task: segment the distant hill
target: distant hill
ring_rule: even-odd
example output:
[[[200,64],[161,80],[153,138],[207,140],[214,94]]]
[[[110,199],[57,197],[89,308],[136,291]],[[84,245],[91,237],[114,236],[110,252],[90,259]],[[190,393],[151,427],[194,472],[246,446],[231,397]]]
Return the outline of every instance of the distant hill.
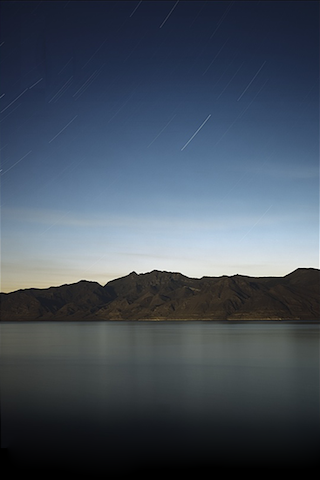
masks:
[[[215,277],[189,278],[179,273],[164,272],[155,270],[145,274],[131,273],[124,277],[110,281],[104,287],[95,282],[82,280],[77,283],[44,289],[26,289],[13,292],[0,294],[0,317],[2,321],[89,320],[269,320],[320,320],[320,270],[311,268],[300,268],[283,277],[252,277],[240,275]]]

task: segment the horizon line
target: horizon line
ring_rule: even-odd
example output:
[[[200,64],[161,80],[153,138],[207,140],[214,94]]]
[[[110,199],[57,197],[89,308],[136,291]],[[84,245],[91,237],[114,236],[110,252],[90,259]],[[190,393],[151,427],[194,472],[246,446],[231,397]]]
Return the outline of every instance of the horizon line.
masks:
[[[127,277],[133,274],[138,276],[143,275],[147,275],[155,272],[181,275],[187,278],[200,280],[204,278],[218,278],[227,277],[231,278],[235,276],[239,276],[251,278],[282,278],[291,274],[299,270],[317,270],[320,272],[320,267],[298,267],[284,275],[269,275],[255,276],[237,273],[230,275],[222,274],[224,275],[213,276],[205,275],[201,277],[190,277],[180,272],[176,272],[164,270],[160,270],[156,269],[150,271],[138,273],[135,271],[131,271],[130,273],[123,276],[113,278],[104,284],[99,283],[98,281],[92,280],[87,280],[82,278],[77,281],[69,283],[65,283],[57,285],[52,285],[45,287],[25,287],[10,291],[6,292],[0,290],[0,294],[8,294],[28,290],[46,290],[52,288],[58,288],[63,286],[74,285],[83,282],[92,283],[96,283],[102,287],[115,280],[119,280]]]

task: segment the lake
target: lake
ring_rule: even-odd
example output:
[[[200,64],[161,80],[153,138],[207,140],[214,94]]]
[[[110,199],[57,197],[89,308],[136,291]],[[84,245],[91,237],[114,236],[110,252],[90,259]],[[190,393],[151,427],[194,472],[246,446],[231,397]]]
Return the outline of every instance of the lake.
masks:
[[[199,469],[222,467],[316,467],[320,443],[319,378],[319,324],[268,322],[131,322],[1,323],[1,370],[2,446],[8,448],[12,465],[35,470],[49,465],[53,468],[94,472],[99,469],[135,472],[158,468]]]

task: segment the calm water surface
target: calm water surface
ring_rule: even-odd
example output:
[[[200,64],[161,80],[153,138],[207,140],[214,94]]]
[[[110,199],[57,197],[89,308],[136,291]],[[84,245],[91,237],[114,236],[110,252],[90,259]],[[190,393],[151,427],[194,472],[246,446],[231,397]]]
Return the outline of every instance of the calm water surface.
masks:
[[[1,373],[2,445],[13,452],[14,460],[22,464],[42,467],[46,464],[74,468],[140,468],[157,465],[197,466],[202,465],[234,467],[249,466],[315,466],[320,444],[319,384],[319,324],[178,322],[106,322],[80,323],[1,323]]]

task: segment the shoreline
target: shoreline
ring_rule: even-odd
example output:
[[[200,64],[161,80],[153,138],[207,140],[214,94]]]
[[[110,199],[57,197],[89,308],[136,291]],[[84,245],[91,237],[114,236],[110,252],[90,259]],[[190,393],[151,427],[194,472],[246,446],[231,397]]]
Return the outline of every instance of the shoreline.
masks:
[[[152,318],[150,319],[128,319],[124,320],[114,319],[65,319],[49,320],[51,319],[43,320],[36,319],[30,320],[6,320],[0,321],[0,324],[9,324],[16,323],[14,324],[29,323],[98,323],[148,323],[171,323],[175,322],[184,323],[191,323],[189,322],[198,323],[198,322],[231,324],[240,323],[275,323],[308,324],[320,324],[320,320],[285,319],[232,319],[228,320],[210,319],[174,319]]]

